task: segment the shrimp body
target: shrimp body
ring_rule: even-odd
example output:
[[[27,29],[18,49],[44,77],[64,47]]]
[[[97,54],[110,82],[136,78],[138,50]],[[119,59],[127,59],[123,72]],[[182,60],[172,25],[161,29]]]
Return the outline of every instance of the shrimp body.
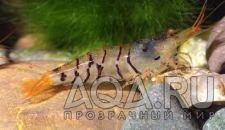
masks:
[[[38,80],[28,80],[23,83],[22,89],[25,94],[29,96],[34,96],[46,90],[56,86],[67,84],[72,84],[74,80],[77,76],[80,76],[85,84],[92,84],[94,81],[102,76],[110,76],[115,78],[119,80],[130,81],[136,76],[140,75],[144,78],[150,78],[153,76],[161,73],[168,69],[170,62],[174,60],[174,56],[177,51],[178,43],[176,38],[169,38],[163,41],[153,40],[141,44],[135,43],[133,45],[120,47],[113,47],[98,51],[87,54],[87,56],[81,57],[69,63],[67,63],[52,70],[47,72]]]
[[[100,50],[99,53],[88,54],[88,55],[68,64],[66,64],[52,71],[52,76],[54,80],[54,85],[65,84],[73,81],[76,76],[80,76],[85,83],[89,84],[93,83],[93,81],[101,76],[111,76],[117,79],[122,80],[129,80],[137,75],[141,75],[150,69],[155,72],[153,74],[158,74],[168,68],[162,63],[169,59],[167,57],[172,57],[176,52],[176,46],[172,46],[169,49],[167,45],[162,46],[163,43],[158,43],[150,42],[143,45],[138,44],[131,47],[121,47],[109,48],[104,50]],[[162,49],[167,51],[161,52],[156,49]],[[143,46],[147,46],[147,50],[143,50]],[[169,51],[173,51],[175,53],[169,53]],[[172,39],[171,40],[172,43]]]

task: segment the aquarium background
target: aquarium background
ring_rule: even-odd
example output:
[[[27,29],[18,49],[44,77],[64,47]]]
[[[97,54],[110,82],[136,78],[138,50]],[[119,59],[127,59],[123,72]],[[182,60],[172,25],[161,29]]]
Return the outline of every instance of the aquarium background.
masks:
[[[90,1],[86,0],[73,0],[75,1],[67,0],[62,1],[48,0],[49,1],[41,0],[4,0],[0,2],[0,16],[1,14],[0,23],[0,27],[1,31],[0,38],[5,40],[0,44],[9,47],[13,47],[17,40],[21,35],[31,34],[37,39],[34,45],[33,49],[42,49],[54,51],[59,50],[69,52],[76,56],[81,55],[91,50],[102,47],[108,47],[112,45],[130,44],[137,40],[148,38],[164,33],[170,28],[181,30],[191,26],[199,13],[204,1],[186,0],[143,0],[139,1],[133,0],[94,0]],[[206,26],[218,20],[225,14],[222,13],[225,6],[221,6],[211,15],[204,22]],[[208,1],[206,15],[211,13],[211,11],[217,7],[223,0],[212,1]],[[8,39],[3,39],[14,30],[15,31]]]
[[[169,28],[183,28],[189,26],[193,19],[193,17],[197,9],[192,5],[194,5],[193,1],[183,0],[160,0],[162,1],[154,0],[143,0],[139,1],[135,0],[94,0],[90,1],[86,0],[77,0],[73,1],[69,0],[62,1],[48,0],[49,1],[41,0],[24,0],[23,8],[20,10],[23,18],[23,22],[25,26],[25,32],[34,33],[39,37],[39,47],[53,49],[60,49],[72,52],[77,55],[87,52],[91,49],[98,48],[102,46],[106,46],[131,43],[136,40],[150,37],[167,30]]]

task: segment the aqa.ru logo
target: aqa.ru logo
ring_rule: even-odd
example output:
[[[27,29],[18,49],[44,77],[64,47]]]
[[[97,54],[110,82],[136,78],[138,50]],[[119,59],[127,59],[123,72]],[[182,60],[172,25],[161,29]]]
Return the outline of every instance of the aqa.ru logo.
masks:
[[[78,76],[75,80],[69,94],[65,104],[64,109],[68,109],[73,108],[79,106],[83,103],[85,105],[87,109],[93,109],[93,106],[90,99],[91,98],[93,103],[97,106],[103,109],[109,109],[114,107],[118,107],[122,108],[127,109],[133,108],[145,105],[148,109],[154,108],[142,80],[140,76],[137,76],[134,81],[131,90],[125,103],[121,102],[123,92],[122,87],[118,80],[115,78],[107,76],[101,77],[94,81],[94,82],[91,87],[90,96],[90,98],[89,97],[84,85],[83,80]],[[185,102],[180,104],[182,104],[182,108],[188,108],[187,102],[183,96],[182,98],[182,94],[186,92],[188,89],[188,84],[186,80],[182,77],[171,77],[168,76],[164,77],[164,103],[165,101],[164,107],[166,108],[170,108],[170,97],[173,96],[177,97],[177,99],[181,102]],[[206,108],[211,106],[214,96],[214,77],[210,76],[211,77],[207,77],[207,85],[205,88],[207,91],[207,98],[205,102],[210,102],[206,104],[199,106],[197,105],[199,102],[197,98],[198,97],[197,84],[197,77],[193,76],[190,80],[190,95],[191,93],[190,99],[192,104],[197,108]],[[116,91],[116,95],[115,98],[113,98],[107,95],[99,93],[97,93],[98,87],[105,82],[111,83],[114,86]],[[133,102],[134,97],[137,90],[138,89],[143,97],[140,100]],[[76,96],[76,92],[79,86],[82,98],[78,100],[74,101],[74,97]],[[173,83],[177,83],[180,84],[180,89],[176,90],[171,89],[170,85]],[[181,95],[177,96],[177,91]],[[151,87],[150,85],[147,87]]]

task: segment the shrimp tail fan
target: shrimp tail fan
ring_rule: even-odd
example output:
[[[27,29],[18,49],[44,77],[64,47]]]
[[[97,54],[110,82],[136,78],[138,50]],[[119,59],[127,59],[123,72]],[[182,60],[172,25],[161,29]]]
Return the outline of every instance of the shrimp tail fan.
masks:
[[[26,97],[30,97],[35,96],[39,94],[45,90],[49,89],[51,87],[51,83],[50,76],[49,74],[45,74],[39,79],[23,79],[23,81],[21,87],[22,92]]]

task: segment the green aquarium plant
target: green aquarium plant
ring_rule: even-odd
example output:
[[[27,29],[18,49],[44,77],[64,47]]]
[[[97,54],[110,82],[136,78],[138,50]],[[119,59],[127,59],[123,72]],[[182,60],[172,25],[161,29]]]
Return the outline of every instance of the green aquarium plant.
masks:
[[[169,28],[181,28],[189,26],[194,19],[192,13],[196,13],[192,2],[188,0],[22,0],[23,2],[21,10],[24,26],[25,24],[25,31],[29,33],[34,33],[39,38],[37,46],[44,48],[58,49],[73,52],[74,55],[81,55],[81,54],[96,48],[113,45],[130,43],[136,40],[150,37],[166,30]]]

